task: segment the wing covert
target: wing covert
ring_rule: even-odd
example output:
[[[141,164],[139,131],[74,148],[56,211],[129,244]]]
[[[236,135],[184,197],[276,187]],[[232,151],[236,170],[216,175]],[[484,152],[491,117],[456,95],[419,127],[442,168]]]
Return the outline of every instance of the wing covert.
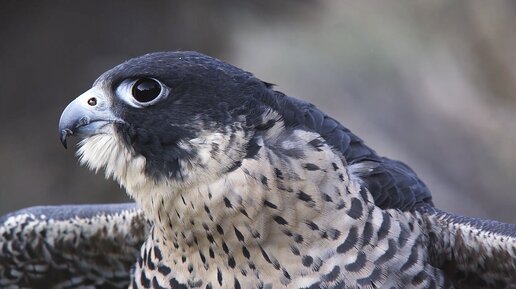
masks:
[[[142,213],[134,204],[110,204],[108,205],[74,205],[33,207],[14,212],[0,218],[0,287],[5,288],[78,288],[82,286],[93,286],[97,288],[125,288],[129,284],[130,268],[137,258],[139,249],[147,234],[149,226]]]
[[[275,91],[273,96],[263,97],[262,101],[280,113],[286,126],[302,128],[319,133],[324,140],[343,155],[351,170],[358,167],[367,168],[363,170],[352,172],[361,179],[372,195],[377,206],[385,209],[390,208],[399,209],[405,211],[428,205],[433,206],[430,191],[411,168],[401,162],[379,156],[374,150],[370,148],[357,136],[337,121],[327,115],[312,104],[285,95]]]
[[[432,208],[425,208],[429,231],[429,255],[432,265],[443,270],[449,279],[456,288],[511,288],[516,282],[516,225],[503,223],[496,221],[455,215]]]

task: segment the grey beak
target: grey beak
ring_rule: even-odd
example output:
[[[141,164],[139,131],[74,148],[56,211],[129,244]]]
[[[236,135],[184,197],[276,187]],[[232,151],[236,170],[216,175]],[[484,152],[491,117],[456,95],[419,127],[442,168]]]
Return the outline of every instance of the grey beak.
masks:
[[[90,111],[84,108],[80,105],[76,99],[69,104],[65,109],[62,114],[59,122],[59,126],[60,140],[63,146],[67,149],[67,137],[73,135],[78,132],[79,128],[87,126],[91,121]]]
[[[113,115],[105,99],[101,94],[97,93],[95,88],[92,88],[81,95],[71,102],[65,109],[60,117],[59,126],[59,130],[60,140],[64,147],[67,148],[67,140],[68,136],[78,136],[84,138],[99,133],[103,127],[107,124],[115,122],[120,122],[120,120]]]

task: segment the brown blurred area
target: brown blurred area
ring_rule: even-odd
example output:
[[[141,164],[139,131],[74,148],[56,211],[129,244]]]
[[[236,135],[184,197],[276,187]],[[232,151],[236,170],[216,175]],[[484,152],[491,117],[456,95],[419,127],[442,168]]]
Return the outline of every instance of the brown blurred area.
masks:
[[[516,1],[314,1],[253,1],[23,1],[5,0],[0,3],[0,131],[0,214],[28,206],[47,204],[119,202],[128,200],[122,190],[114,183],[79,166],[72,149],[65,151],[58,141],[57,125],[60,114],[68,102],[89,88],[97,76],[125,59],[152,51],[177,50],[195,50],[220,58],[254,73],[263,80],[277,84],[277,90],[312,102],[350,128],[381,154],[404,161],[416,170],[432,191],[437,206],[450,212],[516,223]]]

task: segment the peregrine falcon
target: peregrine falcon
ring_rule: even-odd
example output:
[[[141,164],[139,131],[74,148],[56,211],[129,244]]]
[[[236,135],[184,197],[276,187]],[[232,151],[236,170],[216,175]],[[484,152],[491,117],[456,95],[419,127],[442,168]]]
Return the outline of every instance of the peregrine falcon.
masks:
[[[441,211],[433,206],[430,192],[413,170],[403,163],[380,156],[349,130],[311,104],[285,95],[251,74],[217,59],[195,52],[158,52],[128,60],[101,75],[90,89],[71,102],[60,117],[59,130],[62,143],[66,147],[68,137],[77,136],[80,163],[117,181],[135,201],[136,205],[37,207],[12,213],[0,219],[0,288],[189,288],[297,288],[516,288],[516,225],[459,216]]]

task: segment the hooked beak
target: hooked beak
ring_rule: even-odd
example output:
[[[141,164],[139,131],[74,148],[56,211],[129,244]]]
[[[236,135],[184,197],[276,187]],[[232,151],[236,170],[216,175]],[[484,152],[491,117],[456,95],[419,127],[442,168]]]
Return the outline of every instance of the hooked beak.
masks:
[[[108,124],[116,122],[121,122],[121,120],[115,117],[110,109],[109,103],[101,93],[94,87],[81,95],[71,102],[65,109],[60,117],[59,128],[60,140],[64,147],[67,148],[67,140],[68,136],[77,136],[84,138],[103,132],[102,129]]]

